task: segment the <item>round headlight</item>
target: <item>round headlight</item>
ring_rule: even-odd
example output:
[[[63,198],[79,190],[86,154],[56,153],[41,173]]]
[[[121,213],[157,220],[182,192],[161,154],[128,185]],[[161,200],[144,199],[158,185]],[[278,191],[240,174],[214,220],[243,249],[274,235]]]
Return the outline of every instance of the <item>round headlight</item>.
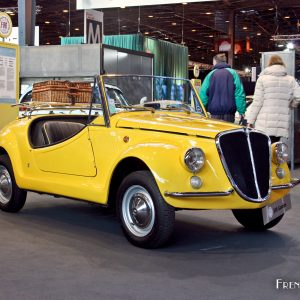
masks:
[[[203,166],[205,162],[205,155],[203,151],[199,148],[191,148],[186,152],[184,157],[184,161],[188,169],[194,173],[198,172]]]
[[[278,164],[282,164],[286,162],[287,162],[288,158],[288,146],[284,143],[276,143],[274,149],[274,163]]]

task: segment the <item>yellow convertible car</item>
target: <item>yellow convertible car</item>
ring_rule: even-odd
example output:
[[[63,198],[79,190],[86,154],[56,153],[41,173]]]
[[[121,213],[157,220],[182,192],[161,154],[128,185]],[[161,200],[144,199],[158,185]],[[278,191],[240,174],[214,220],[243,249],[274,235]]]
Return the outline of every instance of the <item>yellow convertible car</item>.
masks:
[[[57,114],[52,103],[51,110],[47,110],[47,103],[31,103],[24,116],[7,125],[0,133],[0,209],[9,212],[17,212],[25,205],[27,191],[31,191],[89,201],[116,208],[124,234],[131,243],[140,247],[151,248],[159,247],[167,242],[173,232],[176,210],[187,209],[230,209],[239,223],[251,230],[264,230],[275,226],[292,205],[288,195],[291,188],[299,183],[299,179],[292,179],[287,165],[287,146],[281,142],[271,145],[269,137],[263,133],[230,123],[209,119],[195,90],[188,80],[150,76],[106,76],[96,77],[92,90],[90,103],[67,105],[59,104]],[[123,101],[118,101],[105,89],[109,85],[115,86],[122,91]]]

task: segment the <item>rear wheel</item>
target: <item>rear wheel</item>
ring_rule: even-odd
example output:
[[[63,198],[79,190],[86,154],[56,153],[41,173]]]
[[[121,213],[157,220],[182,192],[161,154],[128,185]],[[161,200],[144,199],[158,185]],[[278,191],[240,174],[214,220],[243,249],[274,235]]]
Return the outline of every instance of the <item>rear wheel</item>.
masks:
[[[238,209],[232,210],[233,213],[238,222],[246,228],[252,230],[261,231],[269,229],[273,227],[278,224],[281,220],[283,216],[282,214],[270,222],[264,225],[263,218],[262,208],[258,208],[260,209]]]
[[[22,209],[24,205],[26,200],[27,192],[19,188],[16,183],[10,159],[7,155],[1,155],[0,158],[0,209],[7,212],[17,212]]]
[[[161,195],[160,192],[152,175],[149,171],[137,171],[130,174],[122,181],[117,194],[118,213],[124,233],[128,240],[134,245],[145,248],[157,248],[167,242],[173,231],[175,219],[175,212],[174,208],[167,204]]]

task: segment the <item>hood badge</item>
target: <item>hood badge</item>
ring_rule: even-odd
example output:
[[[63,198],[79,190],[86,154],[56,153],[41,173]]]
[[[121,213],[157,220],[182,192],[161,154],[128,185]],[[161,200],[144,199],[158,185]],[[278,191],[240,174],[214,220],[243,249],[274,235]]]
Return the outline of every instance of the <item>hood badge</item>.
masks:
[[[129,137],[128,136],[124,136],[123,140],[125,143],[129,142]]]

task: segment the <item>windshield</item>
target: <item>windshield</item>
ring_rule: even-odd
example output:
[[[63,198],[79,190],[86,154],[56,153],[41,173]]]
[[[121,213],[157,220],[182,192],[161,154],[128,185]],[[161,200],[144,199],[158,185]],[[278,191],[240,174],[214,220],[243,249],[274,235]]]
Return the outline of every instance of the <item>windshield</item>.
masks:
[[[102,77],[106,88],[106,97],[108,101],[111,114],[126,110],[131,111],[139,109],[146,109],[181,111],[187,111],[204,115],[203,111],[198,98],[189,80],[166,77],[133,75],[123,76],[114,75],[110,76],[108,75]],[[113,91],[110,90],[109,85],[114,87]],[[113,99],[116,101],[109,101]]]

